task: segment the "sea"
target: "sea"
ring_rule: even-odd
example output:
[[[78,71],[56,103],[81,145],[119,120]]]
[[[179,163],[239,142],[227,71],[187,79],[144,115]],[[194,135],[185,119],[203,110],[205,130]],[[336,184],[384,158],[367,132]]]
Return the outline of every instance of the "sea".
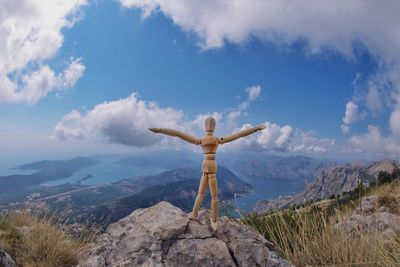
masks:
[[[108,184],[125,179],[133,178],[139,176],[154,175],[168,170],[168,169],[157,167],[153,164],[149,165],[144,164],[139,166],[135,165],[121,164],[117,163],[119,158],[114,156],[102,156],[99,164],[88,167],[76,172],[71,176],[64,179],[49,181],[43,184],[43,186],[54,186],[69,183],[79,183],[84,185]],[[239,195],[232,201],[233,207],[243,212],[247,212],[251,211],[258,200],[272,199],[298,192],[305,188],[307,182],[300,180],[290,180],[262,177],[253,177],[244,175],[239,173],[234,173],[239,177],[253,186],[253,190],[247,194]],[[22,162],[0,161],[0,176],[5,176],[15,174],[32,174],[35,170],[24,170],[14,169],[20,164],[29,162]]]
[[[306,181],[302,180],[287,180],[279,178],[253,177],[237,174],[237,176],[244,180],[253,186],[253,190],[246,194],[242,195],[238,195],[232,202],[234,208],[242,212],[248,212],[252,211],[255,206],[257,201],[261,200],[274,199],[284,196],[302,191],[306,186]]]

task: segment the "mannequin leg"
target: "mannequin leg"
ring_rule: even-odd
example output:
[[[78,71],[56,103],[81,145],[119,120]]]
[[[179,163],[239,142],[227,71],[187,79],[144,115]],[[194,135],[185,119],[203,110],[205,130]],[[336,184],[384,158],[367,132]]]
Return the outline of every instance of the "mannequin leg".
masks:
[[[212,228],[216,231],[218,228],[218,221],[217,223],[218,217],[218,186],[216,178],[216,174],[209,174],[209,179],[208,179],[210,190],[211,195],[212,199],[211,204],[211,216],[210,221],[211,219],[211,224]]]
[[[208,178],[207,174],[205,173],[203,173],[200,183],[199,187],[198,194],[195,201],[192,212],[189,216],[190,219],[197,220],[198,214],[198,210],[199,210],[204,198],[206,189],[207,188]]]

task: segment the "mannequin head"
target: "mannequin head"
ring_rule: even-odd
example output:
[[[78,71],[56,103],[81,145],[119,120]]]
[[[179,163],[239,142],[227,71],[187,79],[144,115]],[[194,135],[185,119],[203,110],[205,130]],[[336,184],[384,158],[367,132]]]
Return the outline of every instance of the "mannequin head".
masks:
[[[205,129],[206,133],[211,134],[214,132],[216,125],[216,120],[212,117],[210,116],[205,119]]]

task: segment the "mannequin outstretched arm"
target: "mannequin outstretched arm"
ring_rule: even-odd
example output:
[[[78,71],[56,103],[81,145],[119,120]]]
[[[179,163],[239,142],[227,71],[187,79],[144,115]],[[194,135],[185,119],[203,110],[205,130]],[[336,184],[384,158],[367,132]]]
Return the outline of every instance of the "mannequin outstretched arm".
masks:
[[[183,140],[190,143],[197,145],[200,145],[201,143],[201,139],[179,131],[171,129],[165,128],[149,128],[149,130],[155,133],[160,133],[174,137],[178,137]]]
[[[224,137],[220,137],[219,140],[219,144],[224,144],[249,135],[261,130],[265,129],[267,127],[264,125],[259,125],[257,126],[243,130],[239,132],[236,132]]]

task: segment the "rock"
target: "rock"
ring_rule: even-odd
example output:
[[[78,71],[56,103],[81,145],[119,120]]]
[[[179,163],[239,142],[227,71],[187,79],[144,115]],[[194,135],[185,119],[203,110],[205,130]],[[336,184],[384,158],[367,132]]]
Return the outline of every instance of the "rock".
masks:
[[[286,207],[291,204],[291,203],[294,199],[295,195],[287,195],[289,196],[284,196],[276,199],[268,200],[263,200],[257,201],[255,206],[253,210],[256,212],[261,214],[266,213],[272,211],[278,210],[282,208]]]
[[[259,213],[266,213],[270,211],[297,205],[303,204],[308,201],[329,198],[330,196],[352,191],[357,187],[360,182],[367,186],[369,184],[363,181],[359,170],[365,170],[359,166],[347,164],[345,165],[340,165],[329,168],[321,172],[313,182],[309,184],[305,190],[297,194],[278,199],[257,202],[256,206],[254,210]]]
[[[388,212],[386,207],[379,205],[379,196],[373,195],[365,197],[361,200],[360,208],[353,212],[349,218],[339,225],[347,232],[351,232],[353,233],[369,231],[377,231],[382,233],[386,235],[398,232],[400,232],[400,215]]]
[[[276,252],[270,251],[268,258],[267,267],[272,267],[289,266],[293,266],[288,263],[289,262],[284,263],[284,265],[282,265],[282,260],[278,255]]]
[[[15,262],[8,253],[7,254],[4,250],[0,249],[0,266],[3,267],[15,267],[17,266]]]
[[[322,171],[313,182],[308,185],[302,192],[282,198],[270,200],[265,200],[257,202],[254,211],[261,214],[274,210],[285,208],[302,204],[309,201],[314,201],[320,199],[326,199],[330,197],[355,190],[360,183],[367,188],[371,182],[376,182],[380,171],[386,171],[390,173],[397,168],[397,163],[393,160],[386,159],[384,160],[372,162],[368,164],[356,163],[339,164],[335,166],[331,166]]]
[[[166,256],[166,266],[235,266],[235,263],[229,252],[228,248],[224,242],[216,238],[208,238],[204,239],[186,239],[178,240],[171,245]]]
[[[101,235],[92,247],[78,255],[79,267],[132,266],[268,266],[293,266],[282,259],[273,251],[273,244],[265,240],[263,236],[249,226],[241,224],[238,220],[222,217],[219,221],[219,228],[217,232],[211,231],[209,211],[199,211],[199,221],[189,220],[186,214],[178,208],[166,202],[162,202],[149,208],[136,210],[132,214],[109,226],[105,234]]]
[[[370,164],[368,166],[367,173],[375,177],[378,177],[379,173],[383,171],[386,172],[391,173],[398,167],[396,161],[391,159],[384,159],[382,160],[373,162]]]
[[[346,232],[373,231],[377,231],[382,233],[387,234],[395,233],[400,231],[400,216],[387,212],[379,212],[374,214],[368,215],[357,214],[352,214],[342,225]]]
[[[367,213],[365,214],[371,213],[379,209],[380,208],[379,203],[379,197],[377,196],[372,195],[372,196],[363,197],[360,204],[360,208],[357,210],[360,212]]]

